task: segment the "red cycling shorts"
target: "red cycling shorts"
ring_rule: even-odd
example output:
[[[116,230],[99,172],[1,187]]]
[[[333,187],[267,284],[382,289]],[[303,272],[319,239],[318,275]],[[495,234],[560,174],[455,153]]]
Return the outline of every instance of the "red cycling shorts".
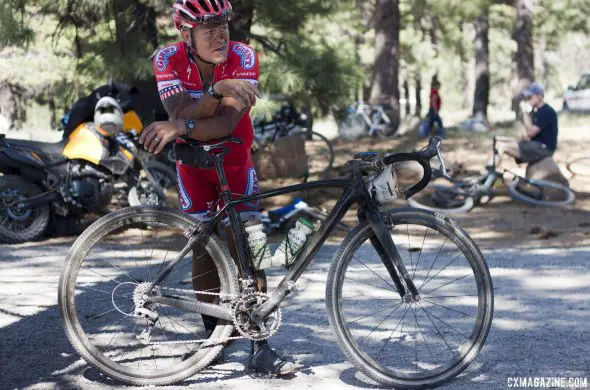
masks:
[[[179,194],[180,204],[184,212],[200,220],[207,220],[214,216],[218,208],[224,207],[219,197],[221,190],[217,174],[215,169],[203,169],[182,165],[177,162],[177,176],[179,187]],[[259,187],[256,172],[252,162],[249,158],[245,165],[239,166],[224,166],[228,184],[234,198],[259,194]],[[244,221],[259,218],[260,212],[260,202],[256,201],[252,203],[244,203],[234,207]]]

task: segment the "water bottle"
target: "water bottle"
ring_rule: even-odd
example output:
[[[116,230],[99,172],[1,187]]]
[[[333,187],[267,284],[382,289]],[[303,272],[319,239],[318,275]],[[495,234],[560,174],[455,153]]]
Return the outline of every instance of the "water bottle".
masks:
[[[252,255],[252,261],[253,265],[256,270],[262,270],[273,266],[272,259],[273,259],[270,248],[267,242],[267,237],[263,230],[263,225],[261,221],[257,220],[246,222],[245,226],[245,230],[247,233],[247,239]]]
[[[275,266],[280,266],[289,267],[296,259],[304,246],[308,236],[312,234],[315,228],[315,226],[309,221],[304,218],[299,218],[295,227],[290,230],[283,241],[280,243],[273,256],[272,264]]]

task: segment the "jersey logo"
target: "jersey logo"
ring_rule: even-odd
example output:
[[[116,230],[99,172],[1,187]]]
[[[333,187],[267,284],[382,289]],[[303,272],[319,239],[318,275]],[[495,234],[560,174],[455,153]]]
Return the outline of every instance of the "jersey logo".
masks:
[[[170,59],[173,55],[177,53],[178,49],[176,46],[171,46],[161,50],[157,55],[156,58],[156,68],[159,72],[164,71],[167,67]]]
[[[248,171],[248,177],[245,194],[243,195],[248,196],[255,195],[259,193],[259,185],[257,176],[255,168],[251,167]],[[257,201],[246,203],[246,205],[252,208],[258,208],[260,203],[257,199]]]
[[[241,65],[244,69],[248,70],[254,68],[256,61],[256,54],[253,49],[246,46],[239,44],[233,46],[232,50],[240,57],[241,61]]]
[[[182,208],[184,211],[188,211],[192,206],[192,201],[184,187],[180,174],[180,173],[178,166],[176,170],[177,172],[177,180],[179,184],[179,196],[180,204]]]

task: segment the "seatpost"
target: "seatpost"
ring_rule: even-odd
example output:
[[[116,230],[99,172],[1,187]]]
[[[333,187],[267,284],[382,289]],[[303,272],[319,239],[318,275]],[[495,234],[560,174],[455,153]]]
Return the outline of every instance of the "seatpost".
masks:
[[[496,160],[497,150],[496,148],[497,140],[495,135],[493,138],[493,158],[492,165],[494,172],[496,169]]]
[[[234,227],[232,231],[236,248],[237,259],[235,259],[239,269],[240,274],[244,281],[244,285],[243,287],[247,289],[255,287],[255,281],[250,271],[249,262],[244,250],[246,239],[243,232],[242,223],[240,218],[233,207],[229,207],[226,211],[230,222],[230,226]],[[220,185],[221,194],[221,198],[226,205],[232,201],[232,193],[227,181],[227,179],[223,165],[224,159],[223,160],[223,152],[221,156],[216,156],[215,166]]]

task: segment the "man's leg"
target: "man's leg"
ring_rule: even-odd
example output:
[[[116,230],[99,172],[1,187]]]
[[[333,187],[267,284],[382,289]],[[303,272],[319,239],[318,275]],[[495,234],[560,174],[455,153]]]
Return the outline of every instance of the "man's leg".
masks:
[[[521,158],[520,150],[518,142],[516,139],[504,139],[496,142],[496,147],[498,154],[496,160],[496,166],[499,166],[501,162],[502,156],[505,154],[517,159]]]
[[[437,113],[435,120],[436,120],[438,127],[438,135],[443,138],[446,138],[446,136],[443,125],[442,118],[441,118],[439,113]]]

